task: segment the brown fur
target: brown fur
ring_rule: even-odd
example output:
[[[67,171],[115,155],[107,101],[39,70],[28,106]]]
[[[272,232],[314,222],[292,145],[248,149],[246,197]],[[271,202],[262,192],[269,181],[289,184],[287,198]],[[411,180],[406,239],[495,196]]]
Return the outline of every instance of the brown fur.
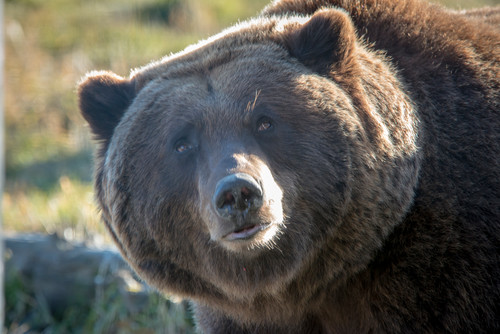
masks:
[[[498,8],[457,13],[422,1],[359,0],[279,0],[268,6],[258,18],[242,23],[180,53],[136,70],[128,80],[106,72],[91,73],[79,86],[80,107],[102,147],[96,158],[96,188],[103,219],[125,258],[146,281],[165,293],[193,300],[198,328],[207,333],[389,333],[499,332],[500,328],[500,36],[496,23]],[[221,217],[212,201],[222,179],[242,172],[262,188],[262,205],[237,219]],[[249,238],[235,241],[227,239],[251,221],[266,228]]]
[[[500,30],[500,7],[487,7],[483,8],[461,11],[458,13],[464,15],[469,18],[478,20],[482,23],[486,23],[492,25],[494,29]]]

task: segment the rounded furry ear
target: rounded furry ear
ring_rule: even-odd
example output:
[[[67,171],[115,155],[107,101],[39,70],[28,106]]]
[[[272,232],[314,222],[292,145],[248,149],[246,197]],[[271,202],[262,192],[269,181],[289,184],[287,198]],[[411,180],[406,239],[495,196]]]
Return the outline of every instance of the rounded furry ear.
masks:
[[[343,11],[336,9],[324,9],[316,12],[308,21],[285,37],[285,43],[291,55],[316,72],[323,74],[327,74],[333,69],[339,69],[351,59],[356,43],[356,35],[354,26],[350,17]]]
[[[134,81],[123,78],[111,72],[91,72],[82,80],[78,87],[79,105],[81,112],[83,116],[90,126],[97,139],[105,141],[109,141],[116,127],[127,109],[134,99],[136,94]]]

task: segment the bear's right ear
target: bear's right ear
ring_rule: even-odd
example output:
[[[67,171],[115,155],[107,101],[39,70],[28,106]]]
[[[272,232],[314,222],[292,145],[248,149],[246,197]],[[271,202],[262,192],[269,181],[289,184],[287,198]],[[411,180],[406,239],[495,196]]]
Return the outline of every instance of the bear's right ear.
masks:
[[[297,28],[290,31],[285,30],[284,38],[284,42],[291,55],[313,70],[321,74],[327,74],[332,70],[342,70],[349,62],[352,58],[356,47],[356,41],[357,37],[353,23],[348,14],[342,10],[330,8],[319,10],[313,14],[311,18],[305,23]]]
[[[134,81],[123,78],[111,72],[92,72],[85,77],[78,86],[79,103],[79,107],[83,116],[98,140],[109,141],[115,129],[123,115],[134,99],[136,94]]]

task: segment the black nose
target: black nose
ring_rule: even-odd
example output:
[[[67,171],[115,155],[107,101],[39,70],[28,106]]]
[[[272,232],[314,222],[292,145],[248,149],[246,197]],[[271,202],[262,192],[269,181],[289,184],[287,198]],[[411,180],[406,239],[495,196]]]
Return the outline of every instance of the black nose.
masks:
[[[262,206],[262,189],[254,178],[247,174],[241,173],[236,173],[223,178],[217,183],[215,192],[213,198],[213,205],[218,215],[224,218],[233,218],[239,215],[245,216],[250,211],[256,210]]]

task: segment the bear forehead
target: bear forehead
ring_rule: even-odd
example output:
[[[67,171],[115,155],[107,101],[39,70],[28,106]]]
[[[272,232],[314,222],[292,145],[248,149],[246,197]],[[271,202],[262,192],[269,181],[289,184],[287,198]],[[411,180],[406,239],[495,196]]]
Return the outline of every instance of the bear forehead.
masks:
[[[175,98],[190,97],[196,98],[200,94],[208,95],[217,93],[238,96],[249,91],[254,92],[255,88],[264,89],[278,89],[276,85],[287,86],[293,85],[295,78],[306,73],[291,64],[295,60],[289,59],[277,59],[277,57],[269,57],[265,55],[254,54],[247,52],[228,60],[213,67],[204,67],[200,64],[193,64],[192,68],[184,72],[173,75],[166,74],[152,81],[148,85],[156,95],[163,93],[174,95]],[[141,91],[139,95],[151,95],[151,91],[146,93]],[[273,55],[280,55],[281,51]]]
[[[308,72],[304,66],[300,71],[295,60],[291,58],[285,50],[274,44],[259,43],[245,47],[214,53],[208,53],[202,58],[179,67],[175,60],[163,64],[156,70],[163,72],[155,77],[149,78],[150,73],[146,71],[134,77],[139,82],[149,80],[144,86],[156,86],[156,89],[174,91],[179,94],[182,89],[194,94],[201,90],[210,93],[214,90],[221,92],[228,93],[250,89],[254,89],[256,85],[264,87],[272,86],[271,82],[276,83],[280,81],[289,80],[293,77]]]
[[[249,80],[243,84],[238,84],[238,79],[231,78],[231,76],[220,73],[213,76],[209,74],[159,81],[146,89],[139,95],[130,107],[119,127],[122,131],[116,131],[114,135],[132,133],[142,133],[142,129],[146,126],[158,134],[164,134],[155,140],[166,140],[182,130],[186,126],[202,129],[211,133],[217,128],[217,133],[225,133],[247,127],[256,117],[272,113],[275,117],[279,114],[282,119],[288,119],[288,113],[282,112],[281,107],[286,101],[279,102],[283,96],[276,96],[286,88],[284,86],[280,91],[272,81],[260,82],[253,80]],[[146,132],[142,136],[150,137]]]
[[[278,49],[274,54],[282,57],[268,57],[252,50],[245,52],[225,63],[220,63],[212,68],[201,68],[199,64],[193,65],[192,69],[182,74],[177,72],[175,76],[166,75],[155,79],[140,91],[130,108],[127,116],[131,117],[135,114],[161,115],[164,125],[184,123],[190,123],[194,124],[205,121],[207,115],[216,115],[220,118],[230,119],[239,118],[243,122],[247,121],[256,107],[265,105],[276,112],[289,104],[290,97],[299,91],[304,92],[307,88],[306,82],[321,80],[325,84],[333,86],[335,84],[319,77],[311,79],[309,71],[305,67],[293,65],[294,60],[290,58],[286,59],[283,51]],[[291,108],[285,108],[287,112],[281,115],[286,118]],[[263,49],[268,49],[264,44]]]

